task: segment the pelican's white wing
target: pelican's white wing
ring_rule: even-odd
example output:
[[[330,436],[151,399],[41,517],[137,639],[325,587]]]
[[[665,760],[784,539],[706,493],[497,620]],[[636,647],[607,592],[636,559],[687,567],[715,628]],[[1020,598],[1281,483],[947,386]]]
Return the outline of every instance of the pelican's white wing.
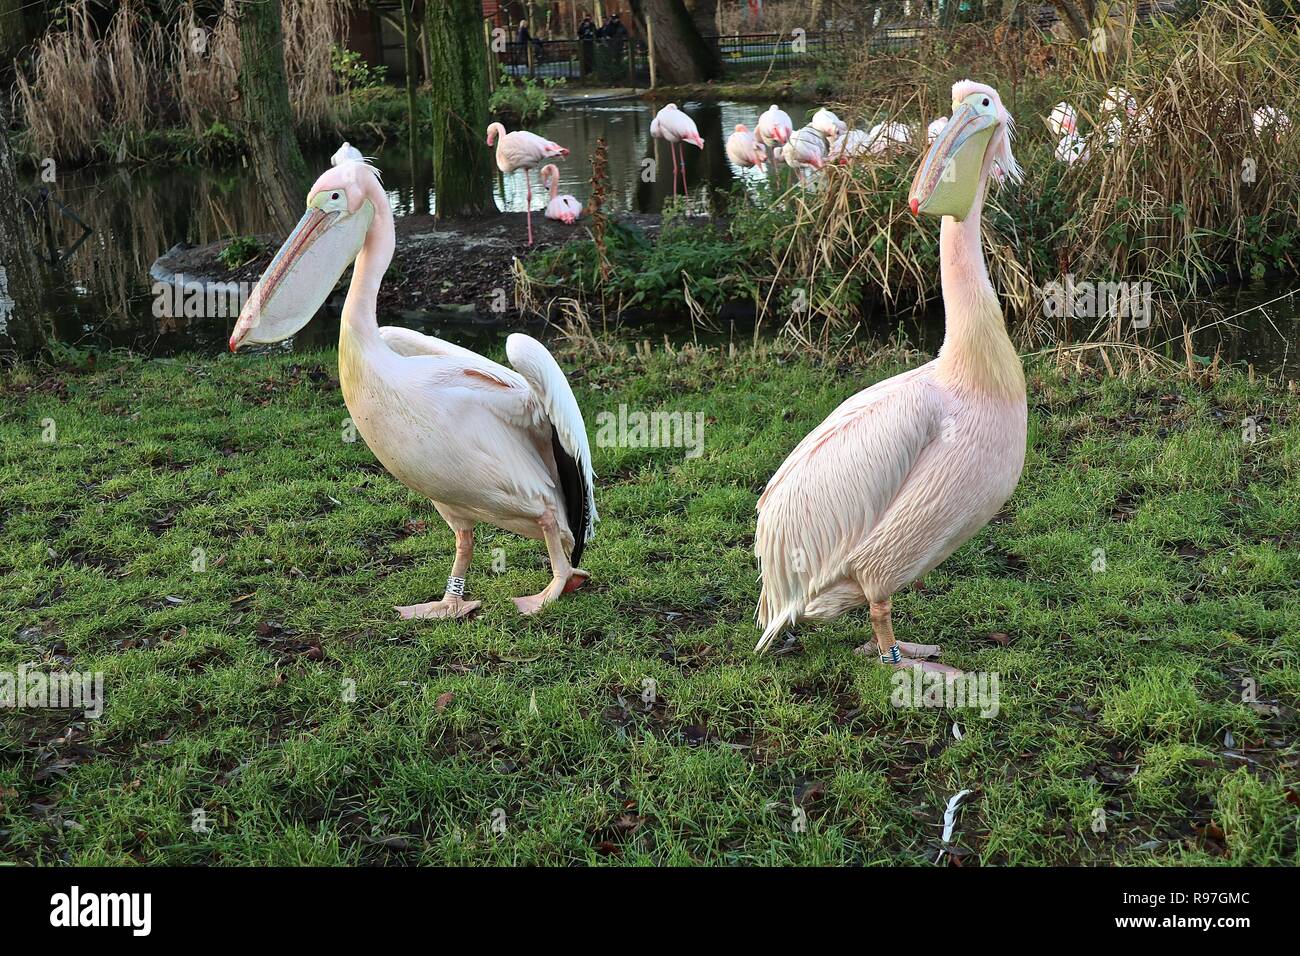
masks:
[[[755,650],[762,653],[782,629],[798,620],[817,592],[845,579],[851,555],[863,544],[901,490],[918,458],[942,431],[943,405],[930,377],[931,365],[925,365],[874,385],[846,400],[800,443],[773,476],[759,500],[755,547],[763,583],[756,617],[764,632]]]
[[[560,446],[575,463],[582,485],[582,502],[569,502],[571,531],[589,541],[594,536],[595,524],[598,519],[594,497],[594,474],[585,423],[576,399],[564,373],[546,348],[533,338],[520,332],[507,337],[506,350],[510,363],[526,381],[535,399],[554,428]],[[574,516],[580,514],[584,519],[584,528],[574,527]]]
[[[501,379],[505,384],[526,389],[527,384],[522,377],[515,372],[470,350],[438,338],[420,333],[406,327],[379,327],[379,333],[384,342],[395,352],[403,356],[431,355],[457,359],[464,362],[466,366]]]

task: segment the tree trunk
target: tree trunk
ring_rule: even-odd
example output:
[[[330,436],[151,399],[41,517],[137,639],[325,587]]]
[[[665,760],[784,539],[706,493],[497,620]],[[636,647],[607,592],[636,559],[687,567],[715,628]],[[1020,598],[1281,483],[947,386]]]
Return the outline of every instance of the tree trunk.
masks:
[[[480,214],[492,206],[490,152],[483,142],[488,121],[487,62],[479,0],[427,0],[425,28],[430,48],[430,90],[437,217]]]
[[[1095,13],[1095,4],[1090,0],[1052,0],[1052,3],[1076,40],[1089,39],[1091,35],[1091,22]]]
[[[419,41],[417,21],[414,12],[414,0],[402,0],[402,25],[404,40],[404,48],[405,84],[408,114],[408,139],[413,141],[418,134],[419,125],[417,121],[417,93],[419,66]]]
[[[41,281],[34,249],[36,240],[30,217],[31,204],[22,196],[7,138],[9,122],[5,103],[0,101],[0,355],[11,351],[21,355],[32,355],[46,344],[41,305]]]
[[[672,85],[699,83],[720,77],[722,64],[717,54],[702,37],[682,0],[633,0],[633,9],[642,20],[653,20],[654,28],[657,75],[660,81]]]
[[[279,0],[258,0],[240,4],[239,34],[242,59],[239,84],[250,161],[262,198],[280,230],[286,233],[296,224],[305,207],[305,192],[309,185],[306,166],[294,134],[294,120],[290,105],[284,62]]]
[[[9,78],[12,74],[13,61],[27,41],[23,9],[25,0],[0,0],[0,77]]]

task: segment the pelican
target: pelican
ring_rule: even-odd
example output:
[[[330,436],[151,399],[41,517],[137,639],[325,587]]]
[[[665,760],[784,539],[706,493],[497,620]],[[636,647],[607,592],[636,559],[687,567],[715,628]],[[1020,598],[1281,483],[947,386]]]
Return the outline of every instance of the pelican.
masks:
[[[375,300],[395,245],[393,217],[376,171],[346,142],[308,193],[306,213],[275,256],[242,310],[229,343],[232,352],[245,343],[276,343],[296,333],[310,321],[349,264],[355,264],[343,309],[339,345],[340,388],[352,420],[376,458],[403,484],[429,499],[455,534],[455,559],[441,600],[395,608],[403,618],[459,618],[475,611],[481,603],[465,599],[465,578],[472,559],[474,524],[485,522],[546,544],[553,580],[538,594],[513,599],[521,612],[529,615],[585,582],[590,574],[577,566],[597,519],[591,456],[582,414],[562,370],[541,343],[523,334],[510,334],[505,345],[512,370],[453,344],[403,328],[377,326]]]
[[[772,477],[759,500],[755,548],[763,580],[756,618],[763,631],[755,650],[761,654],[786,627],[804,619],[829,619],[867,603],[877,652],[883,664],[957,674],[956,669],[924,658],[939,656],[939,647],[895,641],[891,615],[891,596],[935,567],[990,520],[1015,489],[1025,460],[1027,414],[1025,379],[1019,357],[1006,331],[999,301],[988,275],[980,238],[981,214],[995,162],[1009,180],[1021,177],[1011,150],[1012,120],[993,88],[966,80],[953,86],[953,115],[928,151],[912,183],[909,200],[913,213],[942,217],[939,245],[946,332],[936,360],[871,386],[848,399],[802,441]]]

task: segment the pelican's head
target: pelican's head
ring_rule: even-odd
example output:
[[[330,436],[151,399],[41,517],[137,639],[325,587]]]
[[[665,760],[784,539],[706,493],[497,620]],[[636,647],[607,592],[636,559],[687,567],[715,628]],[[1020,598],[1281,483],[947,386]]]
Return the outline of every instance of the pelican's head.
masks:
[[[360,252],[379,205],[388,208],[374,168],[367,164],[358,151],[346,143],[332,158],[333,168],[321,175],[309,191],[306,212],[276,254],[242,309],[229,343],[232,352],[245,343],[275,343],[294,335],[308,323],[327,298],[344,272]]]
[[[915,176],[909,194],[910,207],[913,213],[952,217],[960,222],[982,203],[989,177],[994,174],[1000,183],[1006,179],[1020,180],[1020,169],[1011,153],[1012,119],[1005,109],[997,92],[988,86],[966,80],[953,85],[952,116],[932,143]]]

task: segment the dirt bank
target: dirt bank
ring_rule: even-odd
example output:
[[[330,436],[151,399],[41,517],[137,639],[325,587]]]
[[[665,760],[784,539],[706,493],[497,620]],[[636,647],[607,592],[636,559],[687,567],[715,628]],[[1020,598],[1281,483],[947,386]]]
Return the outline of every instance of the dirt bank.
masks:
[[[396,250],[378,297],[381,312],[420,311],[452,308],[506,321],[515,316],[512,261],[528,252],[589,236],[589,222],[585,219],[570,227],[547,219],[538,211],[533,214],[534,246],[528,247],[526,221],[523,213],[496,213],[482,218],[438,220],[428,215],[413,215],[396,219]],[[256,236],[261,250],[257,257],[231,270],[218,257],[227,243],[223,241],[195,247],[176,246],[155,261],[151,270],[153,280],[167,282],[182,279],[187,283],[254,283],[261,276],[282,240],[277,235]],[[651,214],[622,214],[618,221],[637,227],[652,235],[658,231],[661,217]],[[502,300],[499,290],[504,290],[506,313],[492,310]]]

